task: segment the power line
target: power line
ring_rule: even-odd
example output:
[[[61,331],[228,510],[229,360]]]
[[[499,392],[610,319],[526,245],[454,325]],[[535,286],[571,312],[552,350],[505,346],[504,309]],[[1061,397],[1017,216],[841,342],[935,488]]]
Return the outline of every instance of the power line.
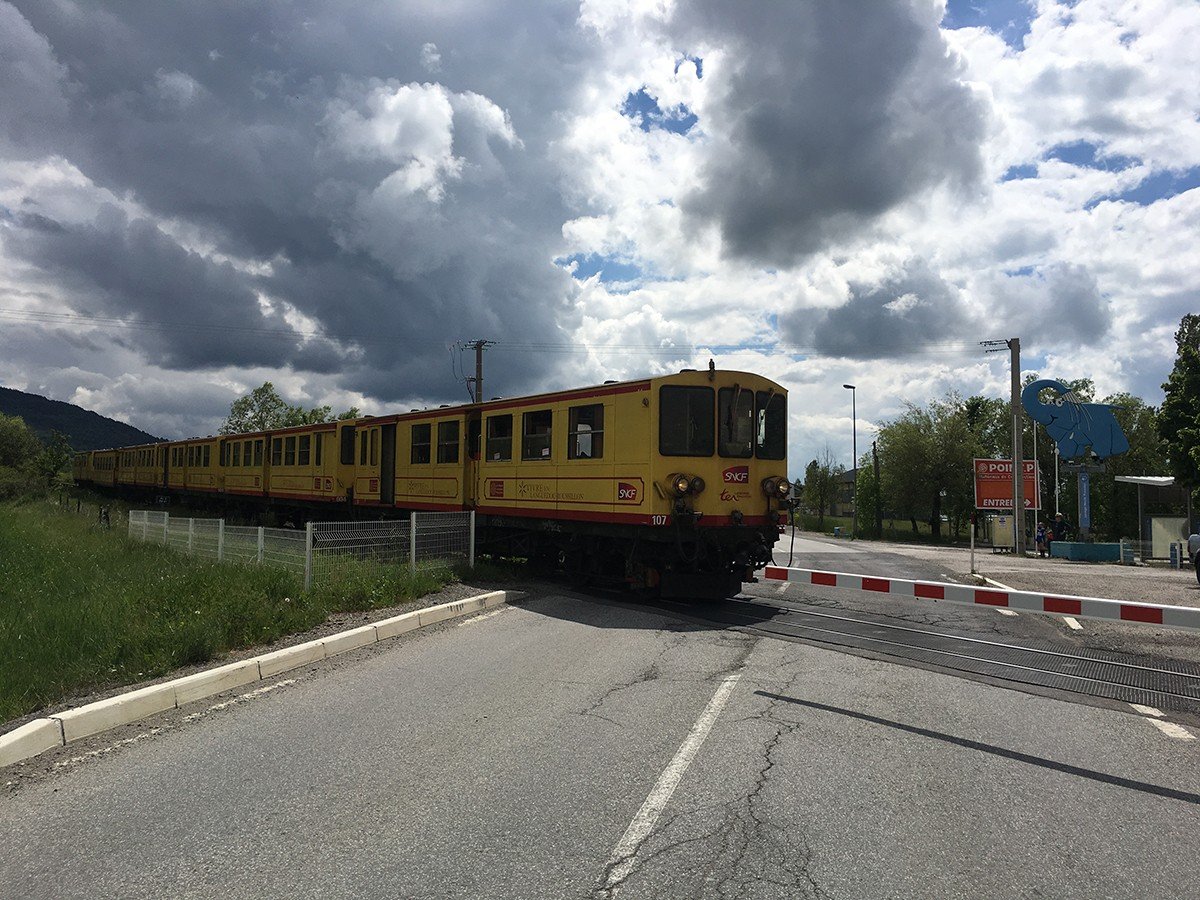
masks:
[[[842,358],[863,356],[862,351],[884,352],[899,355],[978,355],[979,343],[972,341],[939,341],[920,343],[860,343],[854,349],[859,353],[849,353],[836,349],[782,342],[712,343],[693,341],[685,344],[611,343],[590,345],[578,342],[530,341],[500,341],[487,343],[498,351],[509,352],[557,354],[579,354],[618,353],[634,356],[676,356],[710,352],[759,352]],[[207,322],[180,322],[138,319],[70,312],[57,312],[0,308],[0,320],[16,321],[49,325],[85,325],[97,328],[174,331],[226,334],[234,333],[267,338],[303,339],[322,338],[343,343],[366,344],[394,344],[399,336],[379,332],[334,334],[319,330],[286,329]],[[455,373],[458,380],[466,381],[468,377],[460,370]],[[468,345],[460,341],[454,344],[464,351]]]

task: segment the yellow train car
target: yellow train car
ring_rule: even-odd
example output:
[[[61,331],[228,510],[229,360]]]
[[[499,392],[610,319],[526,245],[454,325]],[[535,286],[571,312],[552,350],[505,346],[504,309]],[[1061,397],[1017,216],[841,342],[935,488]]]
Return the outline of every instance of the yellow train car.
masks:
[[[166,444],[149,444],[120,449],[117,453],[116,472],[114,483],[122,486],[146,488],[160,488],[166,486]]]
[[[266,432],[261,432],[220,438],[219,464],[222,470],[221,483],[224,494],[251,497],[264,497],[268,491],[268,467],[267,463],[271,436]]]
[[[180,457],[182,464],[178,467],[168,465],[168,485],[187,492],[218,493],[222,490],[223,484],[219,455],[219,440],[212,438],[186,440],[173,445],[181,451]]]
[[[337,472],[337,458],[334,452],[337,427],[335,423],[322,423],[269,432],[265,439],[270,452],[265,455],[265,480],[268,496],[282,501],[305,502],[333,502],[344,499],[344,492],[339,491]]]

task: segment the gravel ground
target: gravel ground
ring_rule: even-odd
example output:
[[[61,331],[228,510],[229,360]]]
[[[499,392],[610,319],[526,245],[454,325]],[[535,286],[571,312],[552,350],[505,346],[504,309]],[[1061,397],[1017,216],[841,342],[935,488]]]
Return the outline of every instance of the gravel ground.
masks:
[[[1057,559],[1030,557],[1022,558],[1007,554],[995,554],[986,548],[975,552],[975,572],[1015,589],[1062,594],[1195,607],[1200,607],[1200,585],[1191,566],[1176,571],[1162,564],[1131,566],[1101,563],[1075,562]],[[955,548],[939,548],[920,545],[872,543],[868,544],[874,550],[937,562],[949,572],[965,576],[970,572],[970,550]]]

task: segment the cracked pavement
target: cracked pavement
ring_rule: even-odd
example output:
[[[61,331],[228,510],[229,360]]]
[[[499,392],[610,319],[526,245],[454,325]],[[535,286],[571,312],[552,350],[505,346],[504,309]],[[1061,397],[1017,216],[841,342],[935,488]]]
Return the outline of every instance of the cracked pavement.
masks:
[[[1200,779],[1193,743],[1174,742],[1134,715],[696,622],[619,600],[579,597],[548,587],[506,614],[463,627],[451,625],[291,673],[279,688],[202,716],[181,709],[176,721],[99,737],[78,747],[79,761],[36,777],[0,769],[0,897],[232,897],[581,898],[1112,897],[1188,896],[1200,873]],[[607,885],[616,846],[726,678],[740,677],[620,882]],[[1009,622],[993,615],[973,628]]]

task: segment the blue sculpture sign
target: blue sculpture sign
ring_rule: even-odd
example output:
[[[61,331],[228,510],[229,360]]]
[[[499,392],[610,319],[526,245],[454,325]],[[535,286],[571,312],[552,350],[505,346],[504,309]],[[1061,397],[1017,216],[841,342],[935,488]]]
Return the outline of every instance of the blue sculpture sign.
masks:
[[[1068,460],[1080,457],[1089,449],[1101,460],[1129,451],[1129,443],[1114,415],[1112,405],[1084,402],[1065,385],[1056,380],[1042,379],[1033,382],[1023,389],[1021,397],[1023,408],[1033,420],[1045,426],[1047,433],[1057,444],[1060,457]],[[1058,391],[1058,396],[1047,404],[1039,401],[1039,393],[1047,387]]]

